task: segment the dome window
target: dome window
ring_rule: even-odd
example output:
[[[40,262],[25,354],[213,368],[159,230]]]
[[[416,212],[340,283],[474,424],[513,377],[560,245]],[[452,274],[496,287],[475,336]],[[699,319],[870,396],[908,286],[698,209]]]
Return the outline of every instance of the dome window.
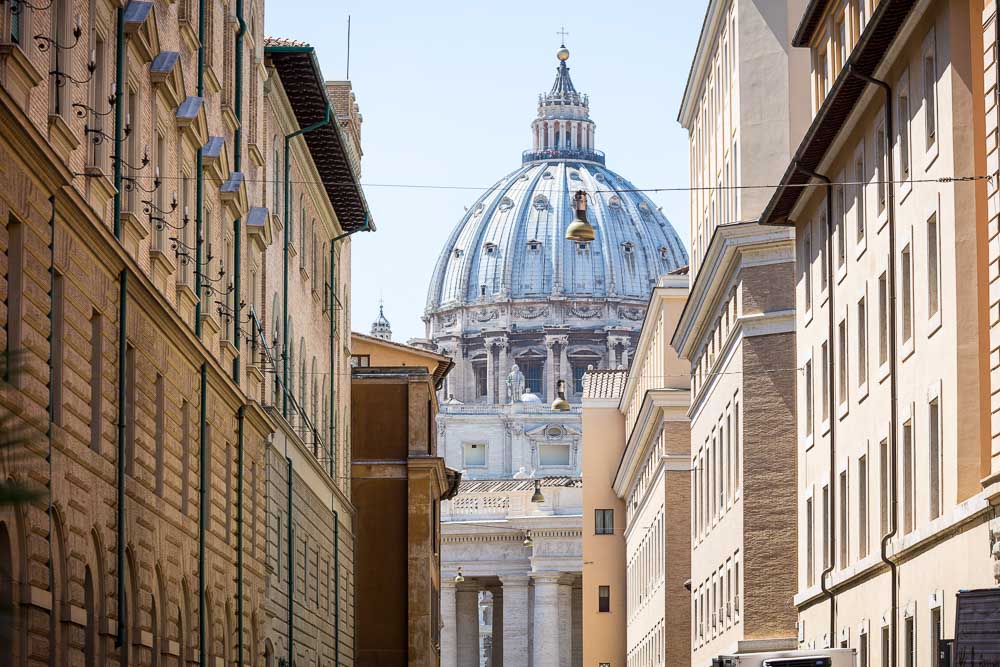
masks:
[[[624,253],[628,255],[634,253],[634,245],[631,241],[627,241],[621,245]]]
[[[669,258],[669,249],[665,246],[661,246],[659,249],[659,253],[661,257],[661,258],[665,260]]]
[[[464,250],[461,249],[456,247],[454,250],[454,255],[457,259],[458,258],[462,257],[464,254]]]
[[[609,206],[612,208],[620,208],[622,205],[621,199],[617,195],[613,195],[609,201]]]
[[[534,208],[538,210],[547,210],[549,202],[547,198],[543,195],[539,194],[534,198],[533,203]]]
[[[554,174],[550,171],[546,170],[543,174],[542,178],[546,180],[550,180],[554,178]]]
[[[528,250],[532,252],[536,252],[540,251],[542,245],[540,241],[536,240],[532,240],[527,243]]]
[[[605,178],[603,174],[599,172],[595,174],[595,180],[596,180],[600,182],[605,182]]]
[[[474,216],[478,216],[481,214],[484,209],[484,204],[480,202],[476,206],[473,213]]]
[[[581,177],[579,173],[580,172],[573,170],[570,174],[569,179],[577,181],[581,181]]]
[[[488,242],[484,244],[484,250],[487,255],[491,256],[496,254],[497,248],[496,243]]]
[[[590,244],[587,242],[577,242],[576,245],[577,254],[583,255],[588,253]]]
[[[514,204],[510,198],[505,196],[499,203],[499,209],[502,211],[506,211],[512,208]]]

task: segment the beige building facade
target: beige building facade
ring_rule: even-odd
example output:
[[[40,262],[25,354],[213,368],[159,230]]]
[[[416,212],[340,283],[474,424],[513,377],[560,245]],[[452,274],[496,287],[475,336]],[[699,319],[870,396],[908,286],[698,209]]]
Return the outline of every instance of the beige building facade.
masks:
[[[885,667],[937,665],[937,640],[953,634],[956,590],[995,585],[989,535],[991,455],[988,289],[986,158],[983,51],[985,4],[964,2],[812,2],[807,9],[792,44],[810,53],[813,120],[760,221],[794,227],[796,238],[796,309],[798,536],[798,640],[801,647],[846,646],[857,649],[859,665]]]
[[[808,70],[808,55],[788,48],[806,1],[760,3],[735,0],[709,3],[678,118],[689,133],[692,182],[720,189],[691,191],[692,290],[677,329],[671,333],[674,350],[689,364],[692,486],[691,521],[691,665],[704,666],[721,654],[795,647],[795,475],[788,475],[795,457],[794,235],[786,230],[762,227],[753,221],[766,203],[769,190],[744,186],[776,183],[809,119],[809,101],[795,86]]]
[[[0,507],[0,605],[11,612],[0,625],[4,662],[15,664],[270,664],[281,658],[351,660],[349,596],[353,523],[348,484],[339,480],[329,442],[350,443],[333,421],[321,432],[323,404],[342,412],[350,384],[293,390],[270,330],[271,305],[285,263],[278,248],[285,213],[271,203],[265,175],[283,171],[268,132],[293,132],[316,121],[313,105],[324,106],[323,81],[309,47],[300,44],[296,71],[272,67],[272,43],[265,45],[262,2],[165,3],[56,0],[49,4],[7,3],[0,10],[0,192],[3,356],[9,365],[0,393],[4,453],[0,476],[41,491],[33,501]],[[339,134],[324,133],[294,151],[294,171],[313,181],[352,183],[334,194],[322,187],[309,195],[318,243],[361,227],[368,212]],[[333,309],[321,311],[325,289],[317,270],[290,285],[288,293],[316,329],[301,334],[321,365],[347,367],[347,357],[331,340]],[[294,468],[314,497],[291,512],[277,501],[268,472],[277,447],[284,469]],[[308,567],[297,617],[275,615],[273,593]],[[300,542],[313,520],[332,528],[335,507],[340,513],[339,545]],[[349,249],[328,280],[337,295],[348,288]],[[304,74],[316,90],[284,94]],[[339,572],[326,568],[340,554]],[[306,514],[294,533],[283,531]]]

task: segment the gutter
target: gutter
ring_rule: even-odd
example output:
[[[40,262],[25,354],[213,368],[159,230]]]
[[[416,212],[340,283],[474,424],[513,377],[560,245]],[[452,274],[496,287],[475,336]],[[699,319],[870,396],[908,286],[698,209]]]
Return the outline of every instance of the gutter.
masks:
[[[203,362],[200,369],[199,482],[198,564],[199,602],[199,665],[207,665],[208,655],[206,641],[207,608],[206,600],[207,575],[205,545],[207,524],[209,513],[206,506],[209,475],[206,442],[207,394],[207,362]],[[200,146],[196,158],[196,251],[195,265],[197,298],[195,309],[195,334],[200,340],[202,331],[202,301],[203,297],[202,278],[204,174],[203,159],[204,146]],[[204,97],[205,33],[205,0],[199,0],[198,30],[199,42],[197,62],[197,96]]]
[[[195,307],[195,333],[200,339],[202,330],[201,322],[203,293],[203,278],[202,255],[204,243],[203,236],[204,171],[203,160],[204,146],[199,146],[196,158],[196,238],[195,277],[197,296]],[[199,0],[199,26],[198,30],[199,44],[197,62],[197,93],[198,97],[204,97],[205,5],[206,0]],[[205,656],[204,646],[200,651],[203,665]],[[204,607],[204,603],[202,599],[199,606]],[[204,597],[204,590],[200,595]]]

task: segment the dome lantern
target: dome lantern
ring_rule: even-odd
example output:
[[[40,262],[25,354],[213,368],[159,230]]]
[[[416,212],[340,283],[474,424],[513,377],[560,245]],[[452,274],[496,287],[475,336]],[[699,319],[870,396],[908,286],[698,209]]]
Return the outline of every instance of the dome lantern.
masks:
[[[380,300],[379,307],[379,314],[375,321],[371,324],[370,335],[375,338],[378,338],[382,340],[391,341],[392,337],[392,333],[391,326],[387,318],[385,317],[383,304]]]

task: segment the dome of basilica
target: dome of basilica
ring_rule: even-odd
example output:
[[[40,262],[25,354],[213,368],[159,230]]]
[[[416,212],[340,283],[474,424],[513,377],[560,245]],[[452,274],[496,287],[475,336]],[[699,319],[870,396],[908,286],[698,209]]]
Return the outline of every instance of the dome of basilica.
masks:
[[[566,62],[568,52],[560,49],[556,80],[550,92],[539,97],[538,115],[532,124],[533,148],[522,154],[522,165],[492,186],[471,206],[449,236],[437,262],[429,290],[426,309],[429,313],[490,301],[538,300],[553,297],[580,300],[603,299],[634,300],[645,304],[658,276],[688,264],[687,252],[671,224],[648,197],[627,180],[605,167],[605,154],[593,148],[594,124],[589,117],[589,100],[574,89]],[[581,190],[588,194],[587,216],[597,235],[593,242],[581,243],[564,239],[566,230],[574,217],[573,194]]]

